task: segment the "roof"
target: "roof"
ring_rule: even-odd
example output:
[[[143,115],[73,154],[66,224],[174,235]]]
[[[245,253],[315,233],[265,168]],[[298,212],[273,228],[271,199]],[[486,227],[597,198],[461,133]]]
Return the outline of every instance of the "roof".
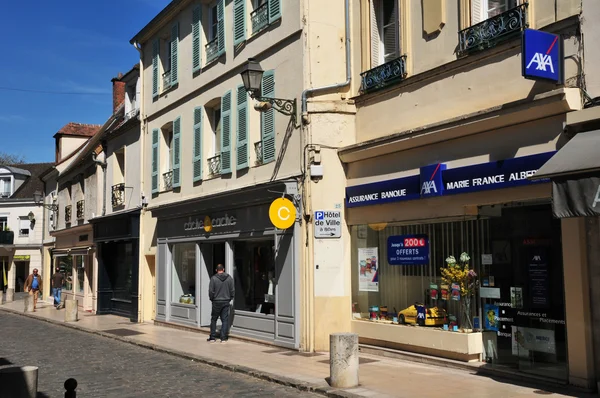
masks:
[[[69,122],[58,131],[54,136],[54,137],[66,135],[70,136],[91,137],[95,135],[100,129],[102,125],[90,124],[85,124],[81,123]]]
[[[177,7],[181,5],[184,5],[190,1],[188,0],[173,0],[156,16],[133,37],[130,41],[131,44],[135,44],[137,42],[143,42],[147,40],[147,35],[154,29],[158,27],[172,15],[179,11]]]
[[[577,134],[569,141],[549,160],[530,179],[539,179],[571,174],[580,174],[592,172],[600,170],[600,158],[596,149],[600,146],[600,130],[596,130]]]
[[[32,175],[31,174],[28,170],[25,170],[21,168],[13,167],[15,166],[1,165],[0,163],[0,168],[5,168],[11,172],[11,173],[16,174],[28,176]]]
[[[15,165],[19,168],[28,172],[30,176],[13,194],[9,199],[31,199],[36,191],[44,192],[44,183],[41,178],[41,177],[46,171],[54,166],[54,163],[31,163],[29,164],[23,164]]]

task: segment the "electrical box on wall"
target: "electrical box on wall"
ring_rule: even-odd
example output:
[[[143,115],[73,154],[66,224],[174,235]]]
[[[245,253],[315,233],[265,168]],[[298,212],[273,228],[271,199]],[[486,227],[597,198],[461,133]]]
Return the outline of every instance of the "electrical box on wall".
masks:
[[[311,165],[310,168],[310,172],[311,178],[322,178],[323,176],[323,166],[321,165]]]

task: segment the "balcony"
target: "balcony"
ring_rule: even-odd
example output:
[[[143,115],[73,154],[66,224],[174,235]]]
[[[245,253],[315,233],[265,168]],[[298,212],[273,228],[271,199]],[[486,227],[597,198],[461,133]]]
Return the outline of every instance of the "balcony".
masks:
[[[361,73],[361,90],[362,94],[374,91],[381,88],[392,85],[400,81],[406,77],[406,54],[384,64],[378,66],[365,72]]]
[[[207,159],[209,171],[209,175],[212,177],[220,175],[221,169],[221,156],[222,155],[219,154]]]
[[[76,212],[77,220],[83,220],[85,216],[85,201],[83,200],[81,200],[76,203]]]
[[[70,205],[66,206],[65,207],[65,221],[66,223],[70,223],[71,221],[71,214],[72,206]]]
[[[459,40],[458,56],[464,56],[493,47],[502,42],[518,36],[523,29],[527,28],[528,24],[527,10],[528,4],[524,3],[516,7],[463,30],[458,32]]]
[[[268,7],[268,2],[266,2],[260,6],[250,13],[251,22],[252,26],[252,35],[256,34],[268,26],[269,22]]]
[[[262,141],[259,141],[254,143],[254,148],[256,156],[256,162],[255,160],[256,165],[262,165],[263,163],[263,156],[262,145]]]
[[[0,245],[13,245],[14,243],[14,232],[12,231],[0,231]]]
[[[173,172],[171,169],[170,171],[163,173],[163,190],[165,191],[169,191],[173,189]]]
[[[125,195],[124,193],[125,189],[125,185],[124,183],[120,183],[112,186],[112,193],[111,200],[113,208],[121,206],[125,205],[124,204]]]
[[[162,91],[164,92],[170,89],[171,87],[171,70],[164,72],[162,76]]]
[[[205,45],[206,57],[206,62],[208,63],[213,61],[218,58],[218,37],[216,37]]]

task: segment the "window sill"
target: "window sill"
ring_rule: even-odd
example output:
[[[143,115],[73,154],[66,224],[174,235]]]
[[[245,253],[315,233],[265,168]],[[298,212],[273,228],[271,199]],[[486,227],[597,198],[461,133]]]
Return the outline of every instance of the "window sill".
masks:
[[[194,304],[189,304],[177,302],[172,302],[170,303],[172,306],[176,306],[188,308],[198,308],[198,305]]]
[[[163,89],[159,95],[159,97],[163,97],[178,88],[179,83],[175,83],[177,84],[173,84],[168,87],[163,88]]]

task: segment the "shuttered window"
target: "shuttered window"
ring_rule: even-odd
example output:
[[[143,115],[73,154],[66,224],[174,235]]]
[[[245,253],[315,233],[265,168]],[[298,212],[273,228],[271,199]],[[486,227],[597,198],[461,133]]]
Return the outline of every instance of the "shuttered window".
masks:
[[[221,99],[221,173],[224,174],[231,173],[231,99],[232,93],[230,89]]]
[[[261,114],[261,129],[262,151],[262,163],[268,163],[274,161],[276,153],[275,140],[275,111],[271,109]],[[274,70],[264,71],[262,82],[261,95],[264,97],[275,97],[275,83]]]
[[[159,180],[158,176],[159,162],[159,129],[152,129],[152,140],[151,157],[152,161],[151,176],[151,193],[158,193],[159,189]]]
[[[237,151],[236,170],[240,170],[249,167],[248,140],[248,113],[247,106],[248,102],[247,99],[248,95],[243,85],[237,87],[236,99],[237,101],[237,113],[236,144]]]
[[[225,6],[225,0],[217,0],[217,16],[218,24],[217,28],[218,40],[218,56],[219,56],[225,53],[225,21],[224,17],[225,13],[224,14]]]
[[[370,31],[371,41],[371,67],[375,67],[398,58],[400,52],[399,45],[400,40],[399,35],[399,13],[397,0],[372,0],[370,5],[371,21],[371,27]]]
[[[269,14],[269,23],[272,23],[281,18],[282,13],[281,6],[281,0],[268,0]]]
[[[173,149],[172,168],[173,172],[172,179],[172,187],[181,187],[181,172],[180,168],[181,164],[181,118],[177,117],[173,122]]]
[[[202,8],[201,6],[196,6],[193,11],[192,34],[192,72],[194,73],[200,70],[201,66],[201,30]]]
[[[159,59],[160,43],[159,39],[154,39],[152,47],[152,73],[153,71],[152,80],[152,93],[153,99],[157,98],[159,94]]]
[[[473,25],[505,12],[515,7],[519,4],[519,0],[471,0],[471,20]]]
[[[233,16],[233,20],[234,28],[233,27],[234,35],[234,46],[246,40],[246,0],[234,0]]]
[[[178,55],[179,33],[179,24],[175,23],[171,29],[171,41],[170,45],[171,69],[170,80],[171,86],[178,84]]]
[[[194,141],[193,152],[193,182],[196,182],[202,180],[202,148],[203,150],[202,141],[202,131],[203,109],[202,107],[195,107],[194,110],[193,121],[194,119],[193,132]]]

